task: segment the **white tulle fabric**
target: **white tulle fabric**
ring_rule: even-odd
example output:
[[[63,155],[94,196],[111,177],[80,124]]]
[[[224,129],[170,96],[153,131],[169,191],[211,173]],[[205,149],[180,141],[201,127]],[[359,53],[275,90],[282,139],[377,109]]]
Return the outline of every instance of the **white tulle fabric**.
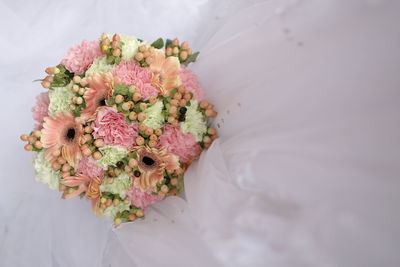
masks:
[[[0,266],[277,266],[330,266],[399,266],[400,219],[398,204],[400,200],[400,74],[400,52],[399,4],[395,1],[361,1],[305,0],[301,1],[269,1],[237,5],[222,21],[210,23],[210,30],[198,31],[197,44],[203,44],[200,60],[191,67],[199,76],[208,98],[220,112],[214,123],[221,137],[190,168],[185,177],[185,196],[171,197],[147,209],[146,219],[113,228],[109,222],[92,217],[89,204],[78,200],[60,201],[56,195],[48,193],[44,187],[36,185],[22,203],[17,196],[1,197],[0,220]],[[12,209],[3,201],[16,201]],[[25,183],[20,192],[29,191]]]

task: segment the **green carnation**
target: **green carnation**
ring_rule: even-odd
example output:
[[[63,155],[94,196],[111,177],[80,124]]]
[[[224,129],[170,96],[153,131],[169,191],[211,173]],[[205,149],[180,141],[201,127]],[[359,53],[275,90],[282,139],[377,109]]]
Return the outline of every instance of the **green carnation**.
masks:
[[[69,105],[72,103],[72,98],[74,94],[71,89],[72,87],[72,81],[71,83],[64,87],[54,87],[49,90],[49,95],[50,103],[48,109],[49,113],[52,114],[58,113],[60,112],[69,111],[70,109]]]
[[[186,117],[185,121],[181,123],[181,128],[184,133],[192,133],[195,137],[197,142],[200,142],[202,139],[207,130],[207,124],[203,114],[198,110],[198,101],[191,100],[190,102],[191,104],[188,108],[186,113]]]
[[[42,182],[43,183],[48,185],[50,189],[54,190],[58,190],[59,187],[60,173],[61,172],[53,170],[49,162],[45,158],[44,152],[42,151],[37,153],[33,159],[33,164],[35,169],[36,179],[37,180]]]
[[[105,180],[100,187],[101,191],[104,192],[109,192],[115,194],[119,194],[120,198],[125,198],[126,196],[126,192],[132,185],[132,179],[125,171],[118,176],[114,178],[113,183],[108,183],[108,179],[105,179]]]
[[[101,56],[103,57],[96,58],[85,74],[86,77],[94,75],[96,73],[105,73],[109,72],[113,69],[113,65],[108,64],[107,61],[107,57],[105,56]]]
[[[128,204],[123,201],[121,201],[118,205],[114,206],[115,205],[112,205],[108,207],[103,211],[103,215],[110,218],[114,219],[118,213],[125,211],[130,209],[130,204]]]
[[[162,101],[158,101],[143,112],[147,115],[146,119],[143,122],[145,125],[153,129],[157,129],[162,127],[164,123],[164,116],[162,112],[163,110],[163,105]]]
[[[116,163],[121,160],[128,154],[128,150],[122,147],[116,146],[106,146],[99,148],[99,149],[103,156],[100,160],[97,161],[99,165],[103,168],[107,167],[108,166],[116,166]]]

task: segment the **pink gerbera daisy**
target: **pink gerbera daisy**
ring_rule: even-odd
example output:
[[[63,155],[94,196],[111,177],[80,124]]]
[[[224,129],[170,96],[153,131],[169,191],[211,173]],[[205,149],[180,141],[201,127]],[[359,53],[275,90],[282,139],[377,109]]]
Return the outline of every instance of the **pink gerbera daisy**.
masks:
[[[80,159],[81,155],[80,143],[83,136],[83,130],[82,126],[75,118],[71,113],[57,113],[56,115],[49,117],[45,117],[43,127],[41,141],[44,148],[47,148],[46,152],[46,156],[51,159],[53,159],[53,152],[59,149],[61,150],[61,154],[67,161],[71,166],[75,166],[75,163]]]
[[[114,83],[114,79],[112,75],[108,73],[98,73],[94,75],[87,78],[89,84],[89,88],[85,91],[84,98],[86,102],[86,107],[81,113],[81,117],[86,120],[93,116],[97,108],[105,105],[105,101],[111,97]]]
[[[149,66],[151,70],[153,75],[152,80],[153,85],[157,87],[164,93],[174,88],[178,74],[179,69],[180,65],[179,61],[177,57],[165,57],[165,52],[157,48],[151,56],[152,60]]]

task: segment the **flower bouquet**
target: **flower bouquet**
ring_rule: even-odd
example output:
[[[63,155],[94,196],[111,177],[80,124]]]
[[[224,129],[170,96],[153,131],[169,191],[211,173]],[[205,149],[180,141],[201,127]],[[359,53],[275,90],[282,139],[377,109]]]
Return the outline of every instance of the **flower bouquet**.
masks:
[[[208,119],[217,116],[212,104],[204,101],[204,93],[195,74],[185,67],[196,60],[198,53],[193,53],[186,42],[179,43],[177,39],[165,41],[161,38],[152,43],[126,35],[113,35],[103,34],[99,40],[85,41],[69,50],[58,66],[46,68],[47,77],[40,81],[42,86],[48,90],[37,97],[37,103],[33,110],[33,116],[37,123],[33,132],[21,136],[22,140],[28,142],[25,146],[25,150],[37,152],[33,160],[36,175],[36,179],[48,185],[50,189],[62,191],[62,198],[85,197],[90,200],[95,214],[111,218],[116,226],[143,216],[146,207],[169,196],[178,194],[183,188],[183,174],[195,158],[217,138],[216,130],[209,127]]]

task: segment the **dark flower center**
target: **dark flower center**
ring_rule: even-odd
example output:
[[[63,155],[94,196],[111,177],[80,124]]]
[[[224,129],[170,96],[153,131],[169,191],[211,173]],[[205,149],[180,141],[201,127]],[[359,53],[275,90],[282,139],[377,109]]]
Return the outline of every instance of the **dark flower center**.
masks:
[[[70,141],[72,141],[75,137],[76,132],[74,128],[69,128],[66,133],[66,138]]]
[[[141,173],[140,171],[136,170],[134,172],[134,176],[136,177],[140,177]]]
[[[118,168],[122,168],[124,165],[125,164],[121,161],[118,161],[116,164],[116,165]]]
[[[103,98],[99,100],[99,105],[102,106],[106,105],[105,99]]]
[[[142,161],[145,165],[150,166],[152,166],[155,162],[152,158],[145,156],[142,158]]]

